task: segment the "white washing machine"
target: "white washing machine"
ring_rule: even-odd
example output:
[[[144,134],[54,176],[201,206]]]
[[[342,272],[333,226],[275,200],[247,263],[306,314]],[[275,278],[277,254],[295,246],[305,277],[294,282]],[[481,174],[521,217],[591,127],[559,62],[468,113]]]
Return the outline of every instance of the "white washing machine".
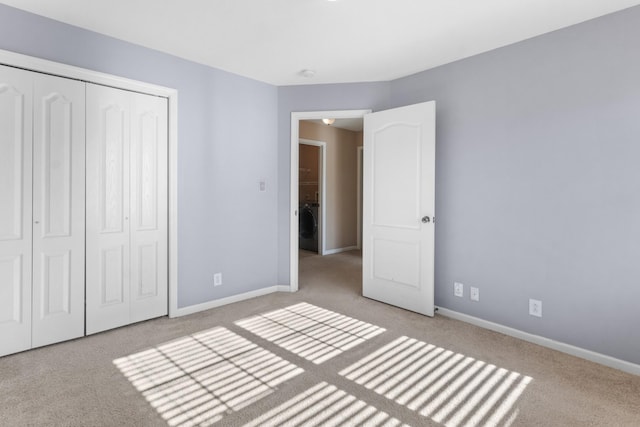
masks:
[[[318,252],[318,219],[319,203],[306,203],[299,206],[299,248],[310,251]]]

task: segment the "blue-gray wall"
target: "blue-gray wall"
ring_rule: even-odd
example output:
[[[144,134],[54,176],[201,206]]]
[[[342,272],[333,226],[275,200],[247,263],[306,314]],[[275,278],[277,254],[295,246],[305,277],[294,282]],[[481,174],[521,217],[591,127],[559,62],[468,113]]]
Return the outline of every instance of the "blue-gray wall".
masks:
[[[179,190],[179,278],[178,301],[180,308],[277,284],[277,214],[277,88],[266,84],[207,67],[38,16],[0,5],[0,49],[7,50],[177,89],[179,106],[178,186]],[[223,286],[213,288],[214,272],[223,272]],[[260,178],[267,179],[267,193],[258,192]]]
[[[467,314],[636,363],[640,363],[640,129],[640,7],[634,8],[392,82],[392,106],[398,106],[433,99],[437,100],[436,243],[436,304]],[[480,288],[480,303],[453,297],[453,281]],[[528,298],[543,300],[543,318],[528,316]]]
[[[351,95],[352,85],[336,85],[338,93],[330,93],[327,87],[287,87],[279,89],[279,171],[280,281],[288,281],[288,208],[289,115],[291,111],[361,108],[381,109],[432,100],[437,102],[436,211],[436,305],[631,362],[640,363],[640,119],[640,6],[627,10],[411,76],[376,86],[374,100]],[[528,298],[543,300],[543,319],[528,316]],[[453,281],[466,284],[465,299],[453,297]],[[468,300],[468,286],[480,287],[480,303]]]
[[[392,82],[312,86],[274,87],[0,5],[0,48],[174,88],[179,90],[179,306],[188,306],[289,281],[289,133],[291,111],[381,109],[429,100],[437,100],[436,305],[640,364],[640,358],[640,220],[640,6]],[[480,287],[480,303],[453,297],[453,280]],[[543,300],[543,319],[527,316],[528,298]],[[222,270],[225,284],[213,291],[212,275]],[[267,193],[258,193],[258,179],[267,178]]]

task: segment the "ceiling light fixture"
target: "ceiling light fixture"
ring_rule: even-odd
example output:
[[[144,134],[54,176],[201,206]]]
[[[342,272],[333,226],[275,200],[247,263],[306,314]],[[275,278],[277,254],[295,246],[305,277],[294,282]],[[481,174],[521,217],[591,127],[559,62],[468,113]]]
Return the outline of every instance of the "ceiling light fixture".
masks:
[[[316,72],[314,70],[308,69],[304,69],[300,71],[300,73],[301,75],[306,78],[310,78],[314,77]]]
[[[335,119],[333,118],[324,118],[323,117],[322,122],[327,125],[332,125],[335,121]]]

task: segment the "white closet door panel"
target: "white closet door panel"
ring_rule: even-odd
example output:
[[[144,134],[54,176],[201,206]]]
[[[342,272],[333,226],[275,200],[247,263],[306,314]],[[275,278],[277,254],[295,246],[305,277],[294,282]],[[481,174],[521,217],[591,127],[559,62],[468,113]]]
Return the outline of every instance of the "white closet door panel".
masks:
[[[45,345],[84,336],[84,254],[85,224],[84,216],[85,200],[85,83],[47,75],[35,75],[34,82],[33,126],[34,130],[33,177],[33,317],[33,347]]]
[[[32,228],[32,171],[31,167],[32,147],[32,84],[33,74],[8,67],[0,66],[0,356],[28,349],[31,345],[31,304]]]
[[[167,99],[158,97],[132,93],[131,150],[131,301],[131,321],[136,322],[168,314],[168,279],[167,202]]]
[[[130,101],[129,92],[87,83],[86,140],[86,188],[86,333],[90,334],[124,325],[129,323],[130,291],[129,192]]]

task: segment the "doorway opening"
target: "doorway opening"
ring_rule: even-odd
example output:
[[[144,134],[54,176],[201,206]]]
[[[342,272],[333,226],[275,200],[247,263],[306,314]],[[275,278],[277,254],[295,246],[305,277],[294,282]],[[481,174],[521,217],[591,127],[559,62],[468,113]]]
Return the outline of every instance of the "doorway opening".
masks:
[[[299,245],[301,205],[305,200],[300,200],[300,138],[304,136],[308,139],[314,140],[325,139],[321,137],[309,138],[309,135],[301,135],[301,122],[308,122],[322,126],[321,122],[322,118],[331,118],[336,120],[331,126],[340,125],[340,120],[355,119],[361,122],[365,114],[370,113],[372,110],[339,110],[335,111],[301,112],[291,113],[291,170],[290,174],[291,184],[290,193],[291,197],[290,202],[290,291],[297,291],[299,286]],[[355,211],[358,211],[357,218],[357,225],[351,227],[351,232],[355,232],[357,236],[352,243],[345,247],[343,242],[335,241],[335,235],[326,235],[331,228],[331,224],[327,225],[327,216],[331,216],[327,211],[327,202],[333,195],[328,193],[326,188],[336,183],[326,181],[327,174],[325,169],[325,182],[324,197],[319,194],[320,203],[319,210],[320,223],[319,254],[327,255],[361,247],[360,219],[362,210],[359,201],[361,197],[361,185],[359,181],[353,183],[355,192],[352,202]],[[358,160],[360,151],[354,146],[354,155],[355,160],[352,170],[357,168],[357,176],[361,177],[362,165]],[[332,161],[339,162],[339,158],[333,158],[326,149],[325,154],[327,168],[331,168]]]
[[[323,255],[325,251],[325,236],[326,180],[326,142],[300,138],[299,143],[299,212],[298,216],[299,230],[299,249]]]

